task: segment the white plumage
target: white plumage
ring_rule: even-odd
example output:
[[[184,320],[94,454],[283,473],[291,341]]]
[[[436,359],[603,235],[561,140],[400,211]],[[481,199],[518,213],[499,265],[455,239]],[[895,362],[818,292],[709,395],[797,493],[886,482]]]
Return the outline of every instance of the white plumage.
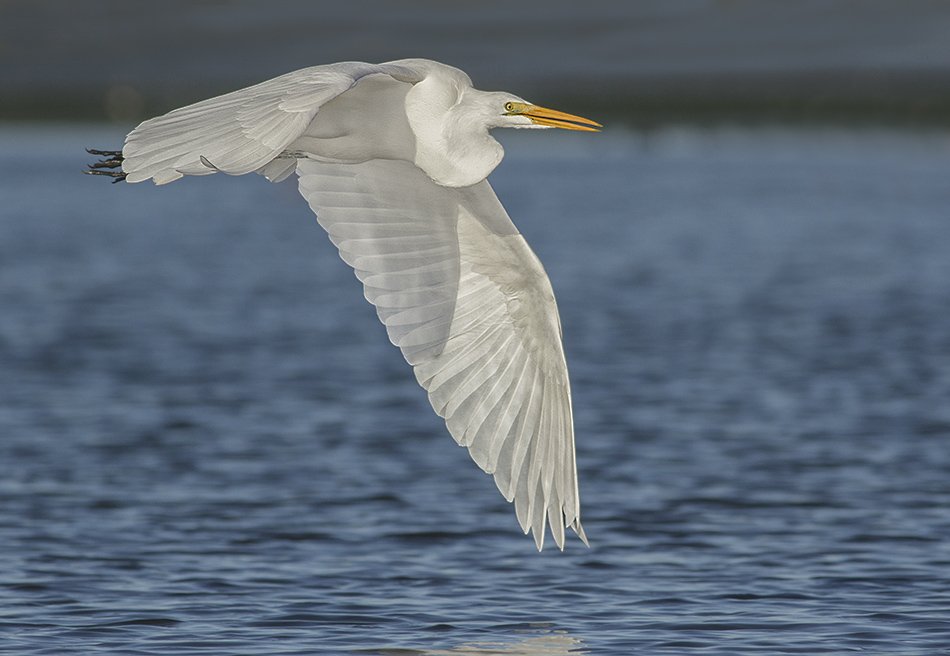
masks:
[[[520,527],[532,532],[540,550],[547,523],[558,546],[563,549],[565,525],[586,541],[580,519],[569,381],[554,294],[542,265],[516,229],[485,178],[503,158],[503,149],[488,131],[496,127],[556,127],[592,131],[600,126],[592,121],[533,105],[509,93],[477,91],[463,71],[432,61],[416,59],[379,64],[348,62],[305,69],[146,120],[128,135],[122,153],[93,171],[135,182],[150,179],[161,185],[187,175],[260,173],[276,182],[297,171],[300,190],[343,258],[354,269],[394,344],[399,347],[451,434],[494,479],[504,498],[514,502]],[[122,173],[103,170],[120,163]]]

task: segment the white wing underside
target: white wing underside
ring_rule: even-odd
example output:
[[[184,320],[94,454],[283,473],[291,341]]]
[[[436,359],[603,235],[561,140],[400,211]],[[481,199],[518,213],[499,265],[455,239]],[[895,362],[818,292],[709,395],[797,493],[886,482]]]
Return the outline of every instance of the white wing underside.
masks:
[[[303,160],[298,163],[300,189],[343,258],[354,270],[394,343],[413,366],[417,380],[427,390],[431,404],[458,443],[468,448],[474,461],[493,477],[503,496],[515,504],[518,520],[525,532],[531,531],[540,550],[547,522],[557,545],[563,549],[565,525],[571,527],[586,541],[580,521],[569,384],[553,291],[540,263],[512,223],[486,180],[467,189],[437,186],[420,169],[405,161],[377,160],[355,165],[339,165]]]
[[[242,90],[191,105],[144,122],[126,138],[123,167],[128,183],[151,179],[159,185],[190,175],[261,173],[276,182],[298,170],[300,190],[346,262],[352,266],[394,343],[399,347],[456,441],[467,448],[478,466],[491,474],[505,499],[514,502],[519,523],[526,533],[531,531],[540,550],[547,523],[558,546],[563,548],[565,526],[571,527],[587,543],[580,521],[570,391],[554,295],[542,266],[510,220],[487,181],[463,189],[439,186],[409,161],[375,159],[359,164],[334,164],[288,156],[284,150],[306,131],[322,105],[351,89],[361,79],[381,72],[401,82],[418,83],[433,62],[407,60],[379,65],[349,62],[297,71]]]

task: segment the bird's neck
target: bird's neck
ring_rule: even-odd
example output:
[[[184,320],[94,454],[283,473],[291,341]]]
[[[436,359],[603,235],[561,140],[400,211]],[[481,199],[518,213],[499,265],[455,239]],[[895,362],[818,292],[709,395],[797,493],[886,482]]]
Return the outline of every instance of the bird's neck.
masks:
[[[415,164],[440,185],[452,187],[464,187],[476,184],[486,178],[500,162],[505,154],[503,148],[491,135],[486,124],[480,117],[471,115],[466,105],[458,103],[459,94],[446,86],[445,81],[432,81],[428,77],[414,86],[406,96],[407,116],[416,138]]]

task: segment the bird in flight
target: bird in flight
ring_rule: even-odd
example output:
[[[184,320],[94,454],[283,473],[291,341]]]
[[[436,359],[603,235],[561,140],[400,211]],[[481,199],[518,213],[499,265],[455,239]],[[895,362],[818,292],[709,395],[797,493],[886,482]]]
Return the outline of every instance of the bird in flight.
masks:
[[[596,132],[601,125],[588,119],[535,105],[510,93],[477,91],[464,71],[431,60],[407,59],[380,64],[345,62],[302,69],[144,121],[127,136],[122,151],[89,150],[101,158],[85,172],[131,183],[151,180],[159,186],[189,175],[258,173],[277,183],[296,172],[300,191],[345,262],[354,269],[389,336],[412,367],[434,410],[445,419],[449,432],[514,505],[521,528],[542,548],[547,524],[558,547],[563,549],[566,526],[588,543],[581,524],[570,388],[554,291],[540,262],[517,230],[486,178],[503,159],[504,149],[491,135],[492,128],[556,128]]]

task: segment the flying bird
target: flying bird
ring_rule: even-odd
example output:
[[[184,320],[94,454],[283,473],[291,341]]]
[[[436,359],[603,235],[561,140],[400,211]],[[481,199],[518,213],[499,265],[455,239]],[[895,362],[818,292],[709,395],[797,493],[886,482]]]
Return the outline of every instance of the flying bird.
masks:
[[[296,172],[300,191],[346,262],[354,269],[389,336],[412,367],[435,412],[445,419],[449,432],[485,472],[492,474],[501,494],[514,505],[520,526],[542,549],[546,525],[562,550],[566,526],[588,543],[581,524],[570,388],[555,294],[539,260],[516,229],[486,178],[503,159],[504,149],[490,134],[495,127],[598,131],[599,122],[538,106],[510,93],[477,91],[464,71],[431,60],[407,59],[380,64],[345,62],[302,69],[144,121],[127,135],[121,151],[89,150],[102,158],[85,172],[131,183],[151,180],[159,186],[189,175],[258,173],[277,183]]]

